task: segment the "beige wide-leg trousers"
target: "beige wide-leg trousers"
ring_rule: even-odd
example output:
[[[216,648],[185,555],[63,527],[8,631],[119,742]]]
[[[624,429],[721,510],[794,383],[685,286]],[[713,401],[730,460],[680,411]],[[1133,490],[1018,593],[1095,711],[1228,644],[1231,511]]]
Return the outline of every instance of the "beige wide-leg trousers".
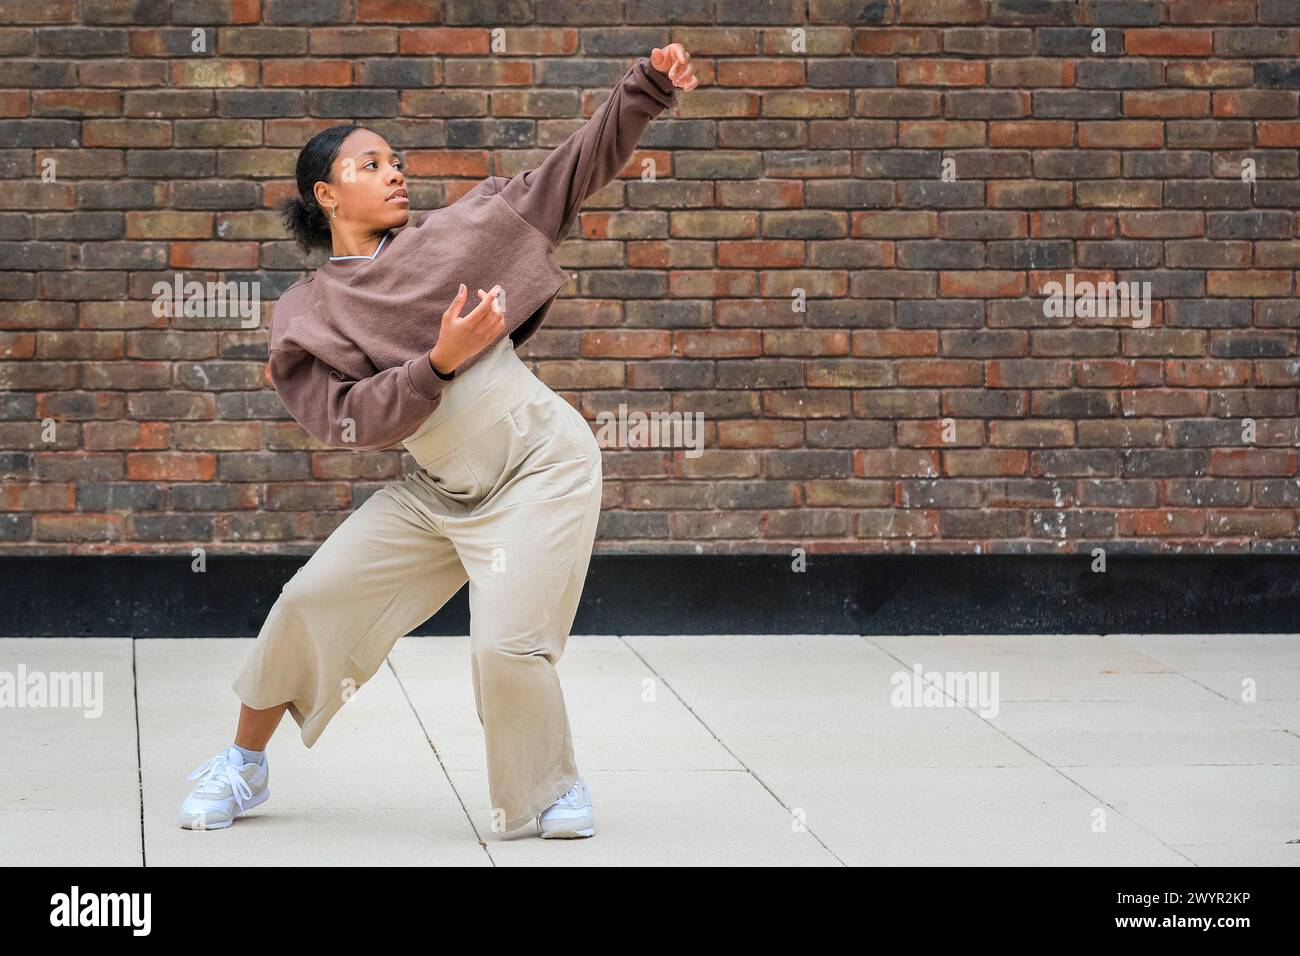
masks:
[[[508,336],[445,388],[441,405],[404,444],[421,468],[381,488],[347,517],[282,589],[233,688],[242,702],[258,710],[286,702],[309,749],[344,702],[377,672],[396,641],[429,618],[469,581],[471,672],[478,715],[484,731],[493,831],[504,832],[528,823],[575,783],[579,775],[556,664],[562,655],[587,574],[601,503],[601,449],[581,415],[538,379],[518,357]]]

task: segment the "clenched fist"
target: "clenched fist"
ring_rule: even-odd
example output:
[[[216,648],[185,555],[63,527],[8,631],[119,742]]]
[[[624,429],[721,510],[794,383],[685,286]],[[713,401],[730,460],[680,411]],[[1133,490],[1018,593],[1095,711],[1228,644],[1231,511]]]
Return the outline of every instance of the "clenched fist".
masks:
[[[693,90],[698,84],[698,77],[694,75],[694,69],[690,61],[691,56],[683,47],[681,43],[673,42],[662,48],[655,48],[651,51],[650,58],[652,66],[661,72],[666,72],[675,86],[687,91]]]

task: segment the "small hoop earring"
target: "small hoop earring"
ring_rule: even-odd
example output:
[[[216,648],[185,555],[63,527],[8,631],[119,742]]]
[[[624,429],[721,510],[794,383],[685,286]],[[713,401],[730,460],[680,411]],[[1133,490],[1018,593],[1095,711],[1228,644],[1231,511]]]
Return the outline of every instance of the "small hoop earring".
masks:
[[[333,210],[331,218],[336,218],[337,216],[338,205],[336,202],[333,207]]]

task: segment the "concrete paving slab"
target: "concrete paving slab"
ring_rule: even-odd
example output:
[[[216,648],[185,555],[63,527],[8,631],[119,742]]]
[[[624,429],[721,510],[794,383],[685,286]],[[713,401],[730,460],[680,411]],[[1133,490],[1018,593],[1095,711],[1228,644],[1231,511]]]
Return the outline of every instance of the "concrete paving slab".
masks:
[[[117,639],[48,638],[44,639],[0,638],[0,672],[7,673],[15,697],[0,709],[0,857],[11,865],[67,865],[92,858],[100,865],[138,865],[140,860],[140,787],[136,742],[132,641]],[[38,686],[46,689],[39,697],[30,692]],[[72,696],[57,688],[77,691]]]

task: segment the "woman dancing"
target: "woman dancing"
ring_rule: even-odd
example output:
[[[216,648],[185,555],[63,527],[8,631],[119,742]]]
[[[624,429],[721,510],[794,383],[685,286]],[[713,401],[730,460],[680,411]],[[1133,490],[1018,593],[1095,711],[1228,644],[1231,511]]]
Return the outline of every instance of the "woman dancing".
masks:
[[[554,261],[554,248],[570,232],[583,201],[625,167],[649,121],[698,84],[688,52],[675,42],[637,59],[588,121],[533,169],[508,178],[490,175],[454,203],[425,214],[409,226],[407,184],[399,157],[379,134],[355,124],[337,125],[311,137],[296,159],[297,196],[282,206],[289,229],[304,248],[328,247],[333,253],[321,267],[288,288],[274,306],[269,355],[271,381],[294,420],[328,448],[385,449],[400,441],[420,468],[378,490],[343,521],[284,586],[232,688],[242,702],[234,742],[189,774],[197,783],[181,805],[180,825],[194,830],[224,828],[269,797],[267,744],[287,708],[309,749],[341,706],[378,671],[395,642],[432,615],[469,581],[471,677],[485,744],[493,832],[505,832],[532,823],[545,838],[592,836],[595,830],[589,789],[578,772],[556,664],[562,654],[585,581],[601,505],[601,450],[582,415],[532,374],[514,350],[539,326],[568,276]],[[479,301],[462,316],[471,287]]]

